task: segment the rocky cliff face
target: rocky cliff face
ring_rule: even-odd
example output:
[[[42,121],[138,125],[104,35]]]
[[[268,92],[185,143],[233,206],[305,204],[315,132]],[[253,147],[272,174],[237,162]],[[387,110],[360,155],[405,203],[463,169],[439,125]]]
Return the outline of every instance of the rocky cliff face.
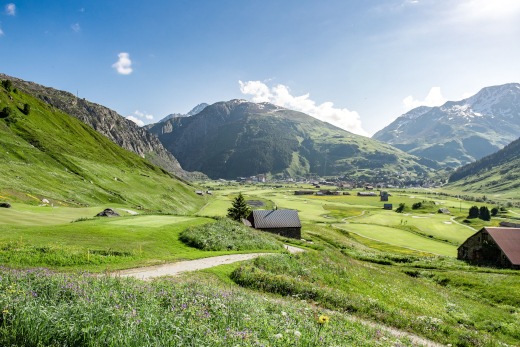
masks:
[[[172,173],[184,177],[186,174],[175,157],[168,151],[164,147],[156,136],[123,117],[116,112],[104,106],[79,98],[68,92],[55,89],[2,74],[0,74],[0,80],[10,79],[15,87],[44,101],[48,104],[68,114],[77,118],[122,147],[133,152]]]

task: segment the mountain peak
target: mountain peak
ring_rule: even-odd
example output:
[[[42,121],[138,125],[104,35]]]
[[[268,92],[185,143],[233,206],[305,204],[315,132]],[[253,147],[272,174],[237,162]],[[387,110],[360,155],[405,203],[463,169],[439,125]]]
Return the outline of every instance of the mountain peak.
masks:
[[[173,118],[182,117],[187,117],[195,115],[199,113],[205,108],[210,105],[206,103],[200,103],[189,111],[189,112],[185,114],[177,113],[173,113],[168,115],[159,121],[158,123],[161,123]]]
[[[478,159],[499,149],[520,136],[520,83],[509,83],[502,85],[485,87],[476,94],[468,98],[458,101],[449,101],[439,107],[418,107],[399,117],[389,125],[375,134],[373,138],[393,145],[410,153],[443,163],[452,166],[457,166],[471,162]]]

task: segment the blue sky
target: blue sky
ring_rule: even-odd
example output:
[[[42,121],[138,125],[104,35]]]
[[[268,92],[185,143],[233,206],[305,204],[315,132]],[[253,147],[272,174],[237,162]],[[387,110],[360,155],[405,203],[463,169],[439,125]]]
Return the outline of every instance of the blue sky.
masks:
[[[0,1],[0,72],[70,92],[113,109],[122,115],[144,123],[157,121],[170,113],[185,113],[198,103],[210,103],[238,98],[256,101],[267,101],[305,112],[359,134],[371,135],[411,108],[422,104],[438,105],[447,100],[459,100],[477,92],[481,87],[520,81],[520,0],[406,0],[366,1],[330,0],[319,1],[299,0],[147,0],[83,0],[42,0]]]

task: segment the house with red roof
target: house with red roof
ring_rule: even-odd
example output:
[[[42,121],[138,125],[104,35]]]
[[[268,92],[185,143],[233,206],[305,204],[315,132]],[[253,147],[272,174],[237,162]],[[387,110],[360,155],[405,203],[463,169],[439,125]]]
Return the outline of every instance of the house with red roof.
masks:
[[[520,269],[520,228],[494,227],[484,227],[476,233],[468,238],[458,249],[458,259],[465,260],[475,264],[488,265],[507,268]]]

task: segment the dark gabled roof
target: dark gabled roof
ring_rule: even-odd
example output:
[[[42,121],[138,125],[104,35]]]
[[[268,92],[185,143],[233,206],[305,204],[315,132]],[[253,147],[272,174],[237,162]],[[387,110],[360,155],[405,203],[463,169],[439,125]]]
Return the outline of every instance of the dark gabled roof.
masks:
[[[489,227],[485,227],[485,229],[504,253],[513,265],[520,265],[520,228],[511,228]]]
[[[298,214],[297,210],[255,210],[252,211],[254,222],[254,227],[258,229],[283,228],[301,228],[301,223]]]

